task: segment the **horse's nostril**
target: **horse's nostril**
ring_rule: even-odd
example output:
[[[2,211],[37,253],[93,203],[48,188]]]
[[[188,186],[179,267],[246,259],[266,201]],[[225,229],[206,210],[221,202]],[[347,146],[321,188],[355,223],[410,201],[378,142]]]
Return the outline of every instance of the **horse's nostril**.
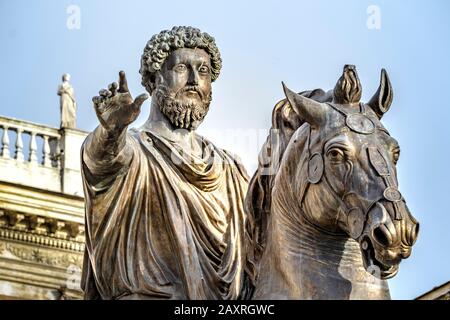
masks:
[[[391,243],[389,235],[387,234],[387,230],[384,230],[380,225],[373,230],[373,236],[376,241],[380,244],[384,246],[389,246],[390,242]]]

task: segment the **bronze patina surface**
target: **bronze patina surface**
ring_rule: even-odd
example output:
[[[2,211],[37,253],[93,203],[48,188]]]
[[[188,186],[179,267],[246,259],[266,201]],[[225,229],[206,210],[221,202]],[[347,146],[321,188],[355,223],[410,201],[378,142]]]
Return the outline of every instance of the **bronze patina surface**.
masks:
[[[221,66],[220,54],[213,38],[197,29],[190,27],[176,27],[155,35],[146,45],[141,61],[142,84],[152,96],[150,117],[143,127],[136,130],[127,130],[128,126],[139,116],[141,106],[148,96],[144,93],[133,99],[128,89],[125,73],[120,71],[119,83],[112,83],[93,98],[94,106],[100,125],[87,138],[82,149],[82,167],[86,201],[86,250],[82,285],[87,299],[237,299],[244,287],[243,267],[245,263],[244,236],[245,217],[243,204],[248,184],[248,177],[242,165],[228,152],[218,148],[195,132],[207,113],[211,100],[211,82],[218,77]]]
[[[333,91],[325,92],[319,89],[298,94],[283,86],[287,98],[276,105],[273,112],[271,132],[260,154],[260,166],[250,182],[246,205],[249,220],[247,226],[249,251],[247,268],[253,284],[252,299],[390,299],[389,290],[386,280],[396,274],[401,260],[409,257],[418,233],[418,224],[407,208],[406,203],[398,189],[396,166],[400,151],[398,143],[381,124],[380,119],[389,110],[393,97],[391,84],[386,71],[382,70],[380,87],[369,103],[361,103],[361,85],[354,66],[347,65]]]

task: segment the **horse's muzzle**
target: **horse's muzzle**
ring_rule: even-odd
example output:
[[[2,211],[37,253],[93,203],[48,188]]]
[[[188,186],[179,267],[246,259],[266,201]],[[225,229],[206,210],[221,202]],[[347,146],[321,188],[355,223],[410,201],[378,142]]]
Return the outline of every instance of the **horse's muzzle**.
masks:
[[[404,202],[398,205],[396,210],[401,210],[401,219],[395,219],[397,215],[393,211],[393,205],[385,204],[378,202],[369,212],[366,226],[363,234],[360,239],[360,243],[363,256],[364,265],[367,271],[382,279],[392,278],[398,271],[398,266],[402,259],[408,258],[411,254],[412,247],[417,239],[419,228],[419,224],[411,215]]]

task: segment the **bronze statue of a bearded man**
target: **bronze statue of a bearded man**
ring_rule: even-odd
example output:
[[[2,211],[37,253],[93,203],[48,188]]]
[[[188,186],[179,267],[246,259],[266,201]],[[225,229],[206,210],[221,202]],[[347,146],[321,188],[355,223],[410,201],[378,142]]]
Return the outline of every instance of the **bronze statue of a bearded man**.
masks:
[[[243,202],[248,187],[248,176],[239,161],[227,151],[218,148],[195,132],[207,113],[211,100],[211,83],[218,77],[221,67],[220,53],[212,36],[191,27],[175,27],[169,31],[163,31],[153,37],[146,45],[141,61],[142,84],[152,97],[150,117],[141,128],[128,130],[128,126],[139,116],[141,106],[148,96],[144,93],[133,99],[128,89],[124,71],[119,72],[119,83],[112,83],[93,98],[94,106],[100,124],[87,138],[82,148],[82,169],[86,202],[86,250],[82,280],[86,299],[238,299],[243,286],[245,257],[244,242],[245,216]]]

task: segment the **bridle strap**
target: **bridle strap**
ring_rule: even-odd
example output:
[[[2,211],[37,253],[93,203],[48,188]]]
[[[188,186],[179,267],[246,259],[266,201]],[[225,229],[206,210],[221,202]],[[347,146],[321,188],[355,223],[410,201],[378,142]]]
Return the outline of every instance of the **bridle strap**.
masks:
[[[366,216],[373,206],[378,202],[382,200],[387,200],[393,203],[396,221],[402,219],[401,211],[398,205],[399,200],[388,199],[385,194],[388,189],[392,189],[394,196],[396,191],[399,194],[395,181],[393,182],[391,173],[384,158],[377,148],[372,151],[370,145],[367,150],[369,159],[378,175],[382,178],[386,187],[384,193],[378,199],[371,201],[369,206],[365,206],[363,211],[365,216]],[[358,202],[362,205],[368,202],[363,199],[355,192],[351,192],[347,191],[349,177],[351,176],[351,172],[345,172],[346,181],[344,183],[344,190],[342,198],[332,186],[327,177],[325,167],[325,157],[323,148],[331,138],[325,140],[319,150],[322,157],[323,165],[323,172],[320,180],[323,180],[325,188],[332,194],[339,203],[338,211],[338,215],[336,219],[336,224],[343,212],[347,218],[352,208],[345,201],[345,196],[351,193],[356,195]],[[300,205],[303,206],[304,199],[308,188],[311,183],[308,178],[301,193]],[[349,113],[339,108],[331,103],[326,104],[341,114],[347,119]],[[330,134],[333,138],[337,134],[345,130],[352,129],[346,121],[345,126],[334,131]],[[309,162],[311,159],[311,137],[312,133],[310,127],[310,131],[308,145],[308,152]],[[360,102],[360,114],[366,115],[366,109],[364,104]],[[386,168],[386,172],[383,172],[381,168],[384,164]],[[376,161],[378,161],[379,166],[376,165]]]

